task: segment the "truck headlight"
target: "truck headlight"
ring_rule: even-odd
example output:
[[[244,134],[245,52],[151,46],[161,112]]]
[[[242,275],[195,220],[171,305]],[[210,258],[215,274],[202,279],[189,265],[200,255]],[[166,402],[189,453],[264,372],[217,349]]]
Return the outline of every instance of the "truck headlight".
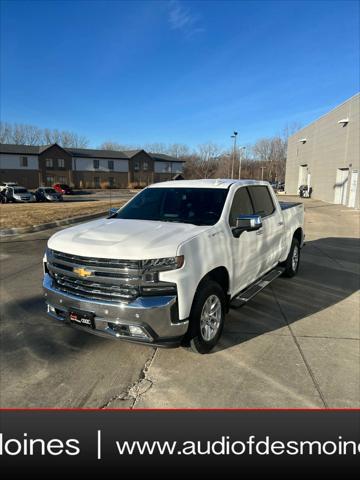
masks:
[[[182,267],[184,263],[184,257],[182,254],[181,256],[162,258],[157,259],[145,260],[142,263],[142,267],[144,272],[158,272],[178,269]]]

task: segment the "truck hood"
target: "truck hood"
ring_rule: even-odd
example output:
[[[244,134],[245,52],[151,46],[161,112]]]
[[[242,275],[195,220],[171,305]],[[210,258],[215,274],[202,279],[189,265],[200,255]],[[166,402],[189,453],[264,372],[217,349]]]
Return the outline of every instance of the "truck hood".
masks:
[[[48,240],[48,248],[75,255],[99,258],[125,259],[134,260],[171,257],[176,255],[178,246],[185,241],[213,227],[210,226],[199,226],[181,223],[138,220],[116,219],[100,219],[75,226],[56,233]]]

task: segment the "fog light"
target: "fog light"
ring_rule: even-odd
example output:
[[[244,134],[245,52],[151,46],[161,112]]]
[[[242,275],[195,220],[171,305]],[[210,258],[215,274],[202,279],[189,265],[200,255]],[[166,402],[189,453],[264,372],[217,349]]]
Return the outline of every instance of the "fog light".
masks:
[[[147,335],[141,327],[133,325],[130,325],[129,328],[130,333],[133,337],[134,336],[140,337],[147,338]]]

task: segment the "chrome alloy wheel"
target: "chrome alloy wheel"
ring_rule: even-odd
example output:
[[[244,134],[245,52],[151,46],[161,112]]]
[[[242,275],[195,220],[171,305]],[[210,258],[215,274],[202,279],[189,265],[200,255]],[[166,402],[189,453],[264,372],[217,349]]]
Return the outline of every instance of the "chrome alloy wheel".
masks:
[[[299,249],[297,245],[295,245],[294,248],[292,256],[292,268],[294,272],[296,272],[299,261]]]
[[[205,341],[209,341],[213,339],[217,334],[221,323],[222,309],[221,301],[217,296],[213,294],[208,297],[203,306],[200,319],[200,329],[201,335]]]

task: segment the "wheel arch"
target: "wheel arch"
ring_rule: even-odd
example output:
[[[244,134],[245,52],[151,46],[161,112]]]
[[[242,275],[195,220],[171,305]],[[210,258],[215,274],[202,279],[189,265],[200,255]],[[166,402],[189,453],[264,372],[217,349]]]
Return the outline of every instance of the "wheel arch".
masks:
[[[303,245],[304,237],[304,233],[302,227],[298,227],[294,232],[293,237],[291,238],[295,238],[299,241],[300,249]]]
[[[208,272],[203,277],[199,282],[194,295],[193,302],[197,293],[204,283],[209,280],[216,281],[214,282],[218,283],[223,290],[227,301],[226,306],[226,312],[229,308],[230,297],[229,293],[230,281],[230,276],[227,268],[223,266],[219,266]]]

